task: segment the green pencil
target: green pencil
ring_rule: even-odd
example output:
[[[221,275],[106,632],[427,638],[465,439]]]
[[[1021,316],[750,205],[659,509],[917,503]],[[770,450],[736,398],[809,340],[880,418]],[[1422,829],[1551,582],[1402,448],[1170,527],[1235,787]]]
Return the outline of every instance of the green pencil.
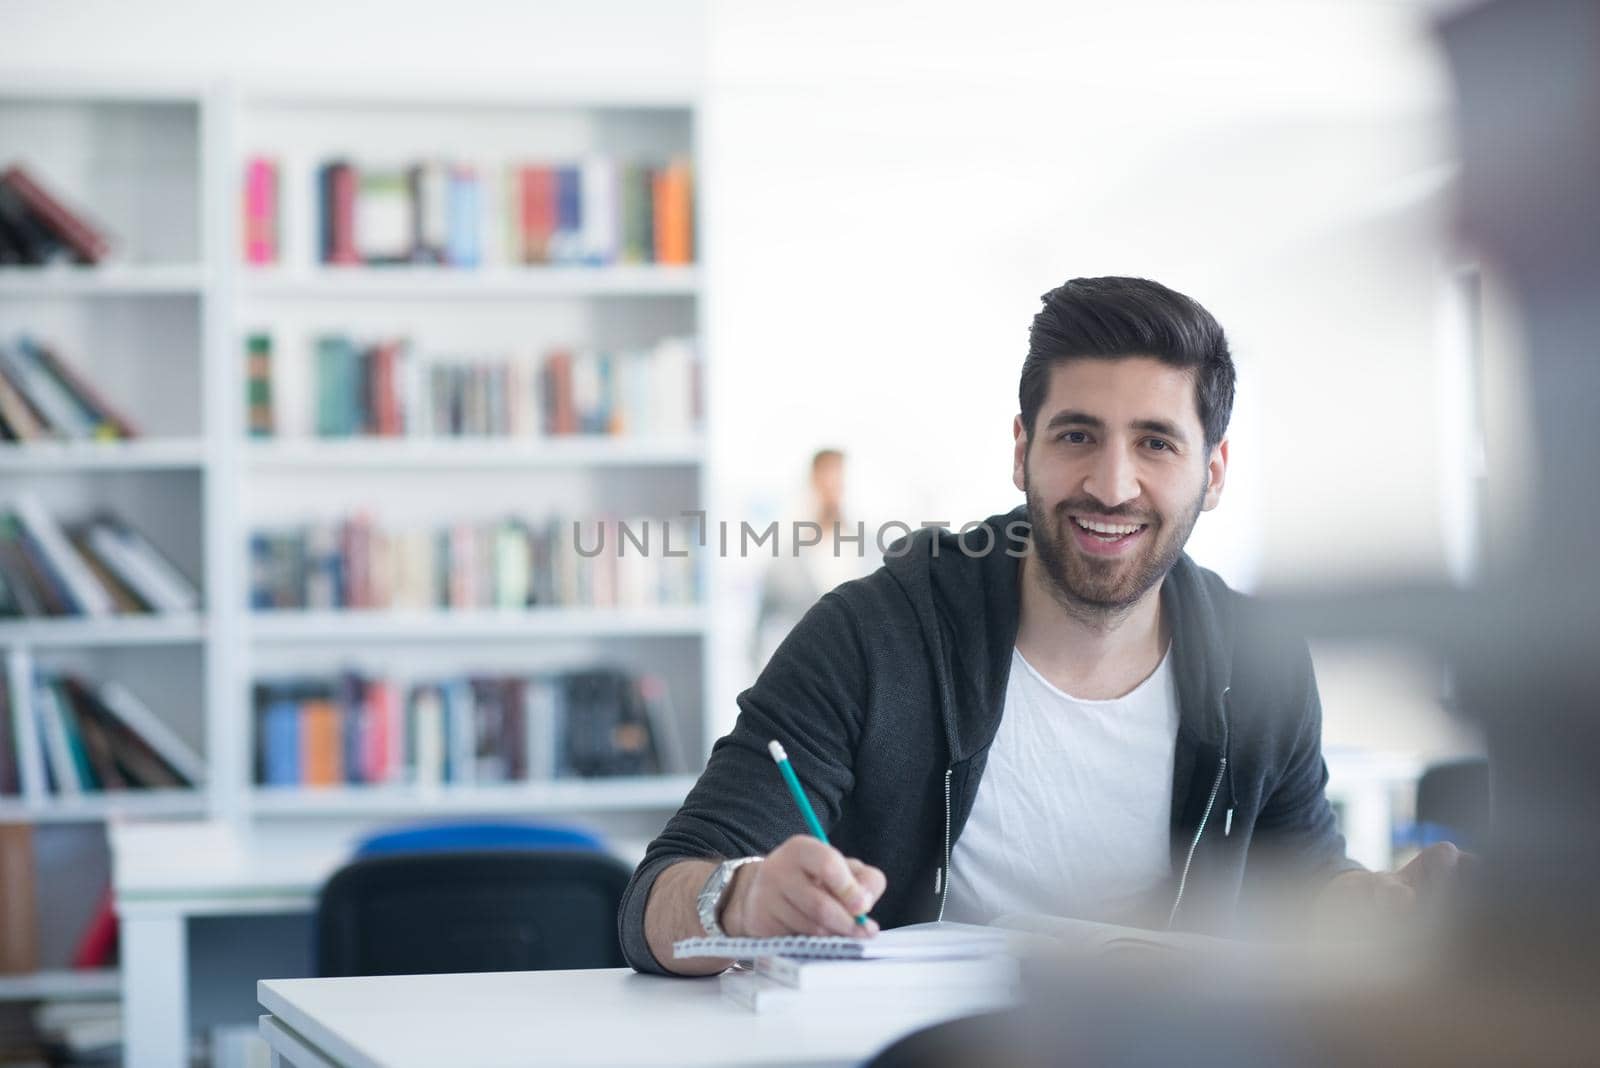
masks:
[[[769,750],[806,822],[814,836],[825,844],[830,844],[826,833],[808,800],[782,746],[776,739],[769,743]],[[868,916],[864,913],[855,917],[855,922],[859,925],[866,925]]]

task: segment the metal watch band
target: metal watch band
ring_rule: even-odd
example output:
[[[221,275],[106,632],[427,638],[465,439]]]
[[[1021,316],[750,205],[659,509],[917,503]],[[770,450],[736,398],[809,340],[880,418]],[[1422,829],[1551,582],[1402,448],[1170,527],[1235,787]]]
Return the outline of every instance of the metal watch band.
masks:
[[[713,937],[722,937],[725,933],[718,921],[718,916],[735,872],[744,865],[762,860],[758,855],[722,861],[712,872],[697,897],[697,909],[700,922],[707,935]]]

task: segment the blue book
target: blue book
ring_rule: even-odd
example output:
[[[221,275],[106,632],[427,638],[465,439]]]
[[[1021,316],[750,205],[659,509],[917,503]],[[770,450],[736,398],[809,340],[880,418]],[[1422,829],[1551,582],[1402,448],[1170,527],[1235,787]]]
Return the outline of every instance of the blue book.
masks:
[[[479,227],[481,186],[477,174],[469,168],[456,168],[450,173],[447,197],[447,234],[446,261],[454,266],[477,267],[481,260]]]
[[[555,167],[556,197],[555,233],[552,237],[551,261],[562,263],[574,263],[583,260],[583,251],[581,247],[582,232],[581,170],[576,166]]]
[[[273,786],[297,786],[301,780],[301,766],[300,709],[298,701],[281,696],[270,704],[265,712],[264,749],[265,784]]]

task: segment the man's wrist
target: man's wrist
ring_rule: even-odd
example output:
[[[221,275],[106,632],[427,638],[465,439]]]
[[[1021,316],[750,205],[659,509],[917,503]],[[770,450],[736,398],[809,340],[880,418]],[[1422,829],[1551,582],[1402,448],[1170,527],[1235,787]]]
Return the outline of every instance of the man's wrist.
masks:
[[[747,893],[749,882],[755,875],[759,864],[752,863],[743,865],[733,872],[719,911],[718,922],[725,933],[731,937],[743,937],[746,932],[743,906]]]

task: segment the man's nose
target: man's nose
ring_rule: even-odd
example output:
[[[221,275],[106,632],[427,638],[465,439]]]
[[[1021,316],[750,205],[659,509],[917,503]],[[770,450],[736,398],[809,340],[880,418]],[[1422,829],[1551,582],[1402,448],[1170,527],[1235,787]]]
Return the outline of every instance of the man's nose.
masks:
[[[1138,497],[1140,492],[1134,464],[1120,449],[1107,448],[1100,451],[1083,485],[1083,490],[1110,510]]]

